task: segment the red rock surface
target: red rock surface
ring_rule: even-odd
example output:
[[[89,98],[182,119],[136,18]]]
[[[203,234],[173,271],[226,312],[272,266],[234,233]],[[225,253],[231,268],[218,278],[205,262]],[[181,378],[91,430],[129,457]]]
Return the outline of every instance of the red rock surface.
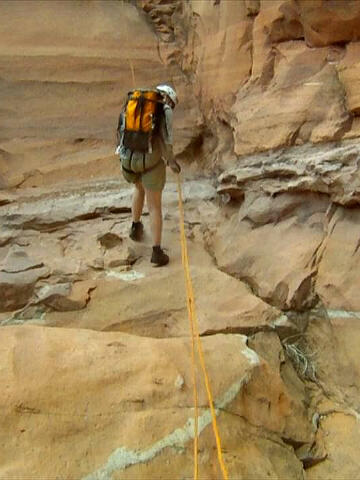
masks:
[[[359,54],[360,10],[358,1],[286,0],[166,0],[55,2],[6,0],[0,3],[0,331],[1,478],[166,479],[192,477],[193,404],[190,365],[190,338],[180,251],[176,184],[170,172],[164,196],[164,246],[171,257],[169,267],[154,270],[149,261],[151,246],[148,212],[144,214],[145,239],[136,244],[127,237],[131,216],[131,189],[121,177],[118,159],[114,154],[114,132],[125,93],[135,85],[153,86],[160,82],[172,82],[181,100],[175,112],[175,152],[183,166],[186,230],[199,324],[216,405],[224,455],[231,479],[354,480],[358,476],[359,364],[359,297],[360,109]],[[201,422],[199,444],[200,478],[220,478],[204,387],[198,377]]]

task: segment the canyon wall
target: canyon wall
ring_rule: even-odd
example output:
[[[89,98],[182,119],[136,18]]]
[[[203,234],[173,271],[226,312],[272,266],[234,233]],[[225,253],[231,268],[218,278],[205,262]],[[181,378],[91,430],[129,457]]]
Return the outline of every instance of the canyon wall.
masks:
[[[178,90],[180,101],[175,128],[179,149],[184,149],[191,140],[200,114],[193,102],[189,84],[179,66],[165,66],[159,55],[159,40],[145,14],[134,5],[116,0],[103,2],[82,1],[26,2],[9,0],[1,3],[0,50],[0,92],[1,100],[0,123],[0,180],[3,187],[47,185],[67,181],[119,176],[119,163],[114,155],[115,135],[119,113],[124,103],[127,93],[134,85],[153,86],[170,80]],[[184,123],[185,113],[191,119],[190,124]]]
[[[170,171],[163,198],[164,220],[163,245],[171,257],[168,267],[155,269],[150,265],[151,243],[148,209],[144,211],[145,240],[137,244],[129,239],[132,189],[121,177],[118,158],[114,155],[116,121],[127,91],[135,85],[153,86],[160,82],[172,82],[181,100],[175,111],[175,152],[183,167],[186,232],[200,333],[213,392],[225,462],[231,479],[353,480],[359,477],[359,381],[360,155],[360,2],[349,0],[261,0],[5,1],[0,3],[0,297],[0,382],[1,478],[79,478],[91,480],[192,478],[193,470],[194,405],[191,369],[191,350],[179,236],[176,178]],[[199,374],[199,478],[221,478],[205,388]]]
[[[359,34],[360,5],[357,1],[284,0],[168,1],[153,0],[92,2],[60,1],[50,3],[5,1],[1,4],[2,23],[0,27],[1,50],[0,173],[3,186],[34,186],[81,179],[117,176],[119,170],[114,148],[117,119],[127,91],[135,85],[153,86],[161,82],[170,82],[178,89],[180,103],[175,116],[175,153],[188,164],[196,160],[202,171],[219,172],[244,155],[289,146],[356,138],[360,135]]]

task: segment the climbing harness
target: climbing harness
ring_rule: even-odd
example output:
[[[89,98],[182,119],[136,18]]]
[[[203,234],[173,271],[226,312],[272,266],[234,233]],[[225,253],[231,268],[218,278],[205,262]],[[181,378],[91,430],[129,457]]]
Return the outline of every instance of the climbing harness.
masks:
[[[199,332],[197,316],[196,314],[194,296],[190,272],[186,238],[185,234],[183,201],[180,174],[177,177],[179,215],[182,261],[184,269],[187,301],[187,306],[192,342],[192,353],[191,357],[192,363],[192,371],[194,391],[194,405],[195,409],[194,414],[194,480],[198,480],[198,394],[196,384],[196,375],[195,350],[196,346],[203,375],[211,414],[213,430],[216,442],[218,460],[222,473],[223,479],[228,480],[228,473],[223,459],[221,447],[221,441],[217,425],[215,408],[208,375],[206,368],[200,335]]]

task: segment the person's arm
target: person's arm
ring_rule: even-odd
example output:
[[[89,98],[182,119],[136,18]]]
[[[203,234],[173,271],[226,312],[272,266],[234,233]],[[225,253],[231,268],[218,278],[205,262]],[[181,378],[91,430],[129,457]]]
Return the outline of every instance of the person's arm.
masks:
[[[171,169],[175,173],[180,173],[181,169],[180,165],[176,162],[173,151],[173,132],[172,128],[173,120],[173,111],[171,107],[165,104],[164,106],[165,124],[165,129],[166,131],[164,136],[165,152],[167,163]]]
[[[117,141],[118,143],[116,148],[115,153],[119,154],[121,152],[123,145],[123,139],[125,127],[125,123],[124,114],[123,112],[120,114],[118,127],[117,134]]]

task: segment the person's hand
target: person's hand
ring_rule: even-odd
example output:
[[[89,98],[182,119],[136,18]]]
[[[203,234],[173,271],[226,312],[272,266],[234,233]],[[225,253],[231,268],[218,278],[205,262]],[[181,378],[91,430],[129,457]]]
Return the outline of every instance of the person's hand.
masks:
[[[175,161],[177,160],[171,160],[173,161],[169,162],[169,165],[171,169],[174,173],[179,174],[181,172],[181,168],[179,164]]]

